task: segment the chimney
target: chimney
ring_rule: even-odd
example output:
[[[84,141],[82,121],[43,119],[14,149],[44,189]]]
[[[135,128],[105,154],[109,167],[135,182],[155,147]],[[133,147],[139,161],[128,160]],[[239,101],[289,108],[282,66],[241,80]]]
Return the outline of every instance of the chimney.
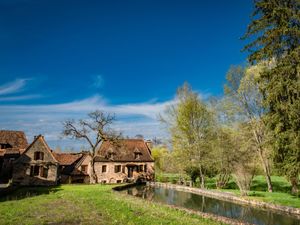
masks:
[[[150,150],[153,148],[153,142],[150,140],[148,140],[144,142],[146,143],[146,144]]]

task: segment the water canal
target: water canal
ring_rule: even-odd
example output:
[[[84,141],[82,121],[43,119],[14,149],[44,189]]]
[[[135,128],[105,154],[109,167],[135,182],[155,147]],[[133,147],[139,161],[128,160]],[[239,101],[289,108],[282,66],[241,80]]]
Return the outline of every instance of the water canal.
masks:
[[[296,218],[296,216],[289,215],[282,213],[276,211],[270,210],[261,209],[257,207],[242,205],[235,203],[231,202],[208,197],[192,193],[159,187],[145,186],[137,186],[121,191],[128,194],[156,202],[177,206],[200,211],[230,218],[236,219],[253,224],[262,225],[300,225],[300,220]]]

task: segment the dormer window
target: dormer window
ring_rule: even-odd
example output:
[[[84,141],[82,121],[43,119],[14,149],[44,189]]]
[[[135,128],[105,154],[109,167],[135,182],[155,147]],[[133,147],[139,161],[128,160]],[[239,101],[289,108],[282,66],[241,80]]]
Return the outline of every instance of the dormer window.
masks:
[[[108,157],[107,155],[108,159],[113,160],[114,154],[112,153],[108,153]]]
[[[44,153],[39,151],[38,151],[34,153],[34,160],[43,160],[44,158]]]
[[[134,158],[137,160],[139,160],[141,155],[143,154],[141,152],[137,147],[134,151]]]
[[[0,143],[0,149],[3,149],[12,148],[12,146],[10,144],[6,143]]]
[[[113,149],[110,148],[107,153],[107,157],[109,160],[113,160],[114,159],[114,155],[116,154]]]

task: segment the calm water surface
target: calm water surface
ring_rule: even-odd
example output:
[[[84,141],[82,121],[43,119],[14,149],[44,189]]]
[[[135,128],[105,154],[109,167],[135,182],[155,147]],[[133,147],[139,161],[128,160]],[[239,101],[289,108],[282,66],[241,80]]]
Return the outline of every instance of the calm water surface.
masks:
[[[260,225],[300,225],[300,220],[295,217],[289,215],[283,214],[273,211],[256,208],[249,206],[241,205],[234,203],[207,197],[192,193],[159,187],[143,186],[135,186],[137,187],[130,188],[123,191],[130,195],[139,197],[153,201],[182,207],[186,208],[219,215],[222,216],[241,220],[250,223]]]

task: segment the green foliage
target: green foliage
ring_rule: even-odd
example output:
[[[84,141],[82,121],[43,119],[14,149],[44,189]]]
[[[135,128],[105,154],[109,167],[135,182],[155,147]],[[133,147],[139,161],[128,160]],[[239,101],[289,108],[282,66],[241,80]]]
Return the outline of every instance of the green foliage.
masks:
[[[226,109],[228,110],[231,117],[232,126],[235,124],[247,124],[248,133],[246,142],[253,142],[248,144],[253,145],[252,149],[255,154],[257,159],[260,163],[260,165],[265,174],[268,185],[268,188],[270,192],[272,191],[270,157],[270,149],[267,143],[269,137],[263,118],[265,115],[265,108],[263,105],[263,96],[259,89],[257,80],[260,76],[260,72],[265,68],[261,66],[242,67],[240,66],[234,67],[233,65],[228,72],[226,77],[227,81],[224,87],[225,99],[231,103]]]
[[[199,169],[198,167],[192,166],[187,166],[189,167],[185,168],[185,172],[189,175],[193,183],[195,183],[197,178],[198,177],[200,176]]]
[[[274,150],[274,160],[275,166],[289,178],[293,186],[293,191],[297,193],[298,176],[300,172],[300,119],[299,115],[300,109],[300,31],[300,0],[255,0],[255,9],[252,21],[244,38],[248,38],[254,35],[258,36],[254,41],[246,46],[245,49],[250,51],[249,60],[252,63],[272,62],[261,72],[259,80],[260,88],[264,97],[264,103],[268,110],[265,119],[268,128],[273,137],[274,141],[270,142]]]
[[[208,171],[212,163],[210,159],[212,147],[211,141],[214,135],[213,130],[214,122],[212,113],[208,109],[206,104],[200,100],[198,94],[192,90],[186,82],[182,87],[178,89],[177,94],[178,103],[167,110],[167,114],[169,123],[169,127],[172,139],[174,157],[178,159],[178,164],[181,165],[181,169],[185,169],[187,165],[197,167],[199,171],[202,182],[202,187],[204,184],[204,179],[205,171]]]
[[[189,180],[189,178],[188,176],[184,174],[170,173],[158,173],[160,174],[156,174],[155,179],[155,181],[165,183],[174,183],[172,184],[178,183],[183,180]]]
[[[155,161],[155,169],[157,172],[161,171],[165,171],[166,164],[166,160],[169,153],[167,148],[163,147],[155,146],[157,147],[152,148],[151,152],[152,156]]]
[[[256,39],[249,44],[245,46],[245,50],[250,50],[249,62],[257,62],[265,60],[269,61],[270,59],[274,58],[278,59],[289,53],[299,47],[300,37],[300,0],[255,0],[255,9],[252,17],[252,21],[248,27],[247,32],[243,38],[245,39],[253,36],[257,36]]]

